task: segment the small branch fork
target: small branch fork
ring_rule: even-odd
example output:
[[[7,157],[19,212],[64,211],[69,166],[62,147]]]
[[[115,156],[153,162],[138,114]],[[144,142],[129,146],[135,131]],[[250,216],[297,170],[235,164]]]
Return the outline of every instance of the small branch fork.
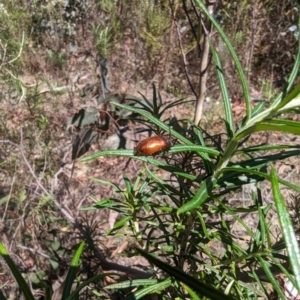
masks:
[[[194,122],[198,125],[202,117],[203,109],[203,105],[206,94],[207,86],[207,72],[211,61],[209,57],[209,40],[211,36],[212,26],[210,22],[204,18],[203,14],[199,13],[195,4],[193,0],[190,0],[191,5],[198,21],[197,25],[199,29],[197,34],[186,4],[186,0],[182,0],[183,8],[188,19],[191,29],[192,33],[194,37],[197,42],[197,54],[196,60],[200,54],[200,64],[199,85],[198,92],[191,82],[191,78],[188,71],[188,63],[186,59],[186,54],[184,51],[178,23],[176,20],[175,11],[173,14],[174,22],[176,26],[179,44],[183,60],[186,77],[193,94],[196,98],[196,111],[194,117]],[[210,14],[212,14],[214,6],[216,0],[207,0],[206,3],[207,8]],[[203,37],[201,41],[201,34]]]

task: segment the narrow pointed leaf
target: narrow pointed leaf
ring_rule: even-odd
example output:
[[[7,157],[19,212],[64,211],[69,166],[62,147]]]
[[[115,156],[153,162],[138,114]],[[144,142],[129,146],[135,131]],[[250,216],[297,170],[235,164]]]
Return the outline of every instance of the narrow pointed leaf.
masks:
[[[274,276],[268,264],[262,257],[258,257],[258,259],[262,268],[265,273],[265,274],[269,281],[272,285],[272,286],[275,290],[280,298],[280,299],[285,300],[286,300],[286,298],[278,282]]]
[[[300,83],[295,86],[295,87],[279,104],[276,108],[276,111],[281,112],[285,111],[292,108],[299,107],[300,97],[299,95],[300,91]]]
[[[229,129],[228,135],[230,138],[233,134],[234,128],[234,123],[232,113],[231,103],[228,91],[226,84],[221,62],[219,58],[218,54],[215,50],[211,42],[211,40],[209,43],[213,56],[216,68],[219,81],[220,89],[221,87],[222,96],[224,104],[225,116],[226,122],[228,125],[228,131]]]
[[[200,298],[188,285],[182,284],[183,288],[188,292],[191,297],[191,299],[196,300],[201,300]]]
[[[135,249],[150,262],[154,264],[167,273],[179,281],[187,285],[191,288],[196,292],[211,299],[216,300],[222,299],[227,300],[231,300],[236,299],[229,296],[209,285],[187,274],[181,270],[175,267],[173,267],[159,260],[153,256],[144,251],[140,249]]]
[[[293,271],[298,290],[300,290],[300,250],[296,235],[294,229],[293,225],[290,218],[288,210],[283,197],[280,190],[276,174],[275,169],[272,169],[271,178],[273,195],[276,206],[279,219],[283,235],[284,240],[286,245],[289,256],[291,268],[293,269]]]
[[[18,268],[10,257],[7,251],[2,243],[0,243],[0,254],[3,258],[7,264],[15,278],[17,282],[19,287],[23,293],[26,299],[27,300],[34,300],[34,297],[28,285],[20,272]]]
[[[106,274],[97,275],[85,281],[76,288],[65,300],[70,300],[75,299],[76,296],[78,296],[80,291],[85,287],[92,283],[99,282],[99,281],[104,279],[106,277],[119,275],[115,273],[104,273]],[[63,300],[63,298],[60,299]]]
[[[118,289],[134,287],[139,286],[153,285],[158,283],[158,280],[156,279],[139,279],[135,280],[128,280],[123,282],[112,284],[108,286],[105,287],[105,289]]]
[[[178,215],[192,210],[197,208],[203,204],[209,196],[211,193],[216,181],[214,178],[208,177],[201,185],[201,186],[197,192],[192,199],[185,204],[180,207],[177,212]]]
[[[240,140],[245,137],[256,132],[263,131],[275,131],[289,133],[297,135],[300,135],[300,122],[288,120],[278,119],[269,119],[260,122],[241,131],[237,136],[237,140]]]
[[[171,279],[167,278],[169,279],[167,279],[163,281],[144,288],[139,290],[125,298],[124,300],[136,300],[141,299],[145,296],[149,294],[157,293],[168,288],[172,283]]]
[[[70,294],[73,283],[76,276],[77,269],[79,265],[80,259],[80,257],[82,253],[84,245],[84,242],[82,242],[79,246],[73,258],[66,278],[64,287],[62,295],[62,299],[66,299]]]

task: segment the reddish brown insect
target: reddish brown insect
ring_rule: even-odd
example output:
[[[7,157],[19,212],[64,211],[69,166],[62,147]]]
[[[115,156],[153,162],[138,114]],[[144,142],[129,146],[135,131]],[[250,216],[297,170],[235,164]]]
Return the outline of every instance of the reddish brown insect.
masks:
[[[134,155],[141,156],[148,156],[157,154],[162,151],[166,150],[171,147],[171,143],[167,139],[162,136],[153,136],[139,142],[135,148],[134,151]]]

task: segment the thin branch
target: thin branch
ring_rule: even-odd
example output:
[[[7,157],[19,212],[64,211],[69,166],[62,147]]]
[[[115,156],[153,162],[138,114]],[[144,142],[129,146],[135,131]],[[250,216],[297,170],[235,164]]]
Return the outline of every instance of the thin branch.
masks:
[[[11,198],[13,188],[15,180],[15,176],[13,176],[13,177],[10,190],[9,193],[8,200],[6,202],[5,208],[2,219],[2,221],[3,223],[6,216],[7,211],[9,202]]]
[[[0,143],[8,143],[14,146],[19,149],[20,152],[23,160],[32,176],[35,180],[37,184],[40,188],[48,197],[52,199],[55,205],[64,215],[71,223],[75,223],[74,217],[59,203],[54,199],[53,195],[49,193],[46,189],[41,183],[39,179],[36,175],[29,162],[28,161],[24,152],[23,144],[23,132],[21,128],[20,133],[20,140],[21,138],[20,145],[19,145],[10,141],[11,140],[0,140]]]
[[[21,55],[23,49],[25,37],[24,32],[24,30],[22,34],[22,39],[21,44],[18,55],[13,59],[9,61],[2,64],[2,66],[7,65],[5,64],[10,64],[17,60]]]
[[[197,16],[198,20],[202,19],[201,18],[201,16],[198,11],[193,0],[190,0],[192,6],[194,11]]]
[[[41,183],[39,179],[36,175],[29,162],[28,161],[24,152],[23,143],[23,132],[21,127],[20,132],[20,146],[15,144],[19,149],[21,153],[21,155],[23,159],[31,174],[36,181],[38,185],[46,195],[52,198],[52,196]]]
[[[208,22],[210,26],[209,30],[207,30],[205,24],[201,18],[201,27],[204,33],[204,36],[201,57],[200,71],[199,86],[199,92],[198,97],[196,101],[196,110],[194,118],[194,121],[197,125],[201,120],[201,119],[203,111],[203,105],[206,93],[207,87],[207,70],[209,66],[210,62],[209,55],[209,41],[212,28],[211,22],[207,21]],[[208,3],[207,7],[209,12],[212,13],[213,11],[213,4],[212,4],[208,2]]]
[[[17,244],[19,245],[15,245],[19,248],[23,250],[29,251],[30,252],[34,254],[39,254],[39,255],[48,259],[55,260],[55,258],[53,257],[51,257],[44,252],[40,250],[36,249],[21,245],[22,244]],[[57,262],[59,262],[58,260]]]
[[[187,1],[183,0],[183,8],[185,12],[186,17],[187,16],[189,24],[190,24],[191,30],[193,34],[195,40],[198,41],[197,33],[196,32],[193,24],[187,9],[186,2]],[[194,4],[192,0],[192,3],[193,7],[199,21],[199,15],[197,11],[198,10],[195,10]],[[201,48],[200,43],[197,43],[198,51],[200,54],[201,52]]]
[[[184,52],[184,50],[182,44],[181,38],[180,31],[178,24],[175,18],[174,17],[174,22],[177,30],[178,38],[181,51],[184,64],[184,67],[187,79],[190,87],[192,91],[196,98],[198,98],[198,96],[192,84],[189,73],[188,72],[186,56]]]

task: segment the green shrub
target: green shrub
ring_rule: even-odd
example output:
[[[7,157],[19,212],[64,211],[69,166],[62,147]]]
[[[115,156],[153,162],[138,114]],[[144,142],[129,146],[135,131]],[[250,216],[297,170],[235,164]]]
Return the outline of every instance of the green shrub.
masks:
[[[296,185],[279,178],[273,168],[268,168],[280,160],[298,156],[300,152],[299,145],[276,144],[247,146],[246,141],[256,132],[273,131],[300,135],[300,123],[280,117],[283,112],[292,111],[300,104],[300,83],[290,90],[298,73],[300,61],[300,48],[298,42],[298,52],[294,66],[285,89],[272,99],[269,108],[264,101],[251,108],[249,89],[243,70],[231,45],[221,29],[206,10],[203,4],[198,3],[202,10],[210,19],[226,45],[240,77],[246,109],[246,116],[237,126],[233,118],[229,96],[220,58],[211,43],[211,49],[223,97],[225,114],[224,120],[226,131],[213,136],[192,122],[185,128],[180,127],[179,123],[169,123],[161,119],[164,111],[177,103],[165,106],[161,104],[161,98],[154,89],[152,100],[148,99],[142,109],[119,104],[114,105],[141,115],[157,134],[170,133],[175,142],[173,146],[159,157],[143,156],[133,156],[133,150],[121,150],[101,152],[82,159],[84,161],[107,155],[126,156],[143,161],[145,165],[133,182],[124,174],[125,191],[115,184],[96,179],[99,183],[113,185],[118,196],[112,199],[99,199],[91,209],[109,208],[120,213],[121,218],[107,234],[113,235],[128,231],[144,251],[137,249],[129,255],[142,255],[166,272],[164,276],[156,275],[156,285],[150,280],[144,280],[139,289],[126,299],[138,298],[151,293],[161,293],[162,299],[183,298],[201,299],[201,295],[214,299],[226,298],[231,299],[269,298],[270,289],[277,294],[280,299],[286,299],[282,289],[274,274],[281,273],[299,289],[300,285],[300,256],[295,231],[291,222],[286,202],[281,193],[279,184],[287,187],[296,193],[300,193],[300,188]],[[252,185],[250,205],[232,206],[229,200],[233,192],[237,193],[246,185]],[[276,212],[285,244],[279,248],[271,233],[273,224],[269,216],[271,209]],[[263,198],[264,185],[267,180],[272,186],[274,203],[266,203]],[[123,288],[135,285],[135,280],[113,285],[107,288]],[[241,213],[253,214],[256,224],[249,223],[241,217]],[[161,169],[170,175],[167,179],[160,177]],[[244,232],[243,238],[235,234],[235,229]]]

